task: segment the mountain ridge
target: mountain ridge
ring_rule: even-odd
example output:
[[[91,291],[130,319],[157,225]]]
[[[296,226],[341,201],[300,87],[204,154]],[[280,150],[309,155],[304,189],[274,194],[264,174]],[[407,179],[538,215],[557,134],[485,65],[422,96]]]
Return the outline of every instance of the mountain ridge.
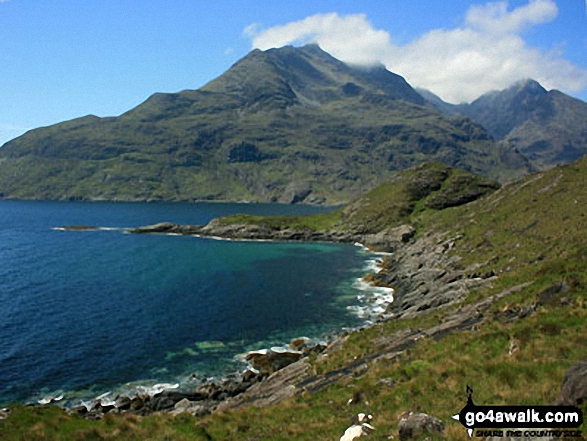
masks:
[[[398,171],[424,160],[437,161],[504,181],[533,171],[533,165],[510,144],[495,140],[482,126],[461,115],[446,115],[426,105],[425,99],[401,77],[381,67],[359,68],[343,64],[313,44],[300,48],[290,47],[250,52],[223,74],[197,90],[154,94],[138,106],[117,117],[100,118],[88,116],[31,131],[4,145],[0,151],[0,196],[8,198],[106,200],[204,200],[323,203],[337,204],[348,201],[381,183]]]
[[[525,79],[517,82],[506,89],[487,93],[468,104],[453,105],[445,102],[429,91],[420,91],[429,104],[448,115],[460,114],[467,117],[486,128],[496,140],[505,142],[528,159],[535,169],[547,169],[553,166],[565,164],[577,160],[587,153],[587,103],[556,90],[548,91],[534,79]]]

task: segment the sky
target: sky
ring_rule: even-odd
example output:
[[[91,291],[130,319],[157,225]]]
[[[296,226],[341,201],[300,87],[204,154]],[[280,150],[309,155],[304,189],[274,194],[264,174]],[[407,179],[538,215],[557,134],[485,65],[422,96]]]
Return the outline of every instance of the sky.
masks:
[[[511,0],[507,1],[445,0],[333,0],[282,2],[267,0],[82,0],[0,0],[0,145],[32,129],[91,114],[103,117],[119,115],[141,103],[153,93],[197,89],[218,76],[254,48],[265,49],[291,44],[317,43],[334,57],[351,64],[383,64],[390,70],[403,76],[412,86],[429,89],[450,103],[469,102],[486,92],[505,88],[519,80],[534,78],[548,89],[557,89],[587,102],[587,0]]]

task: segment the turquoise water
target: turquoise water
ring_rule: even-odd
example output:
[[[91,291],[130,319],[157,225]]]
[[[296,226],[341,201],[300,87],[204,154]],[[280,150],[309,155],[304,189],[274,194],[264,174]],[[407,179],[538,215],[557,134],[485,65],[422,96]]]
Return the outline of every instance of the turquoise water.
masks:
[[[217,216],[240,212],[259,214],[292,214],[321,211],[314,207],[253,204],[151,204],[0,201],[0,403],[33,400],[52,393],[64,392],[67,399],[86,398],[114,389],[159,382],[185,383],[192,373],[201,376],[221,375],[242,367],[234,356],[245,351],[285,343],[297,336],[319,337],[345,326],[357,326],[358,320],[346,307],[357,303],[354,283],[363,273],[366,256],[359,248],[349,245],[219,241],[192,237],[123,234],[122,230],[72,232],[56,231],[51,228],[62,225],[94,225],[117,228],[138,226],[162,221],[201,224]]]

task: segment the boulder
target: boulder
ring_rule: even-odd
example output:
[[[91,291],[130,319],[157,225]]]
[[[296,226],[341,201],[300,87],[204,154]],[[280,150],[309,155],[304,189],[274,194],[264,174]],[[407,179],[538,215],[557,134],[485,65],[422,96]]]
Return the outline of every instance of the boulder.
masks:
[[[174,405],[174,409],[179,410],[184,410],[192,406],[193,402],[190,401],[186,398],[184,398],[178,402]]]
[[[253,368],[258,370],[260,373],[271,374],[301,359],[303,355],[302,352],[283,348],[274,347],[270,349],[265,349],[258,351],[253,351],[248,353],[245,358],[249,362]]]
[[[398,425],[400,441],[405,441],[419,438],[426,433],[433,435],[440,436],[444,431],[445,426],[442,421],[432,416],[422,413],[413,413],[411,412],[407,415],[401,417]]]
[[[556,401],[556,405],[580,405],[586,401],[587,401],[587,358],[574,364],[566,372],[562,382],[561,389]]]
[[[115,408],[119,410],[120,411],[122,411],[130,409],[132,402],[131,398],[129,397],[123,396],[119,396],[115,401]]]
[[[261,377],[260,372],[257,370],[253,368],[247,368],[242,374],[242,381],[245,383],[249,383],[251,384],[258,381]]]
[[[68,413],[72,414],[85,415],[88,413],[88,407],[85,405],[79,405],[77,406],[71,407],[68,411]]]
[[[202,416],[209,413],[209,409],[205,406],[201,404],[190,401],[186,399],[183,399],[175,405],[173,410],[169,412],[173,415],[178,415],[182,413],[188,413],[195,416]]]
[[[206,397],[198,391],[190,393],[186,393],[177,391],[166,390],[152,397],[152,406],[153,410],[157,411],[164,410],[172,408],[179,402],[185,399],[191,401],[201,401]]]
[[[131,399],[130,410],[134,411],[138,411],[142,410],[145,406],[150,405],[151,396],[147,395],[137,395]]]

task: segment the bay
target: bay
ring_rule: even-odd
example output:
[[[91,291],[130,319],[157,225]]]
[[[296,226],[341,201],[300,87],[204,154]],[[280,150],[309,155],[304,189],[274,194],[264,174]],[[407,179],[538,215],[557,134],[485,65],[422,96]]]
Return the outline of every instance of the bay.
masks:
[[[361,322],[346,308],[357,303],[356,279],[363,274],[368,257],[360,248],[350,245],[223,241],[192,237],[123,234],[121,229],[165,221],[187,224],[203,224],[215,217],[235,213],[264,214],[303,214],[324,211],[324,208],[273,204],[58,202],[30,201],[0,201],[0,404],[38,399],[48,394],[63,392],[69,400],[93,397],[108,390],[158,382],[186,383],[192,376],[219,376],[243,367],[235,356],[246,351],[281,344],[301,335],[318,338],[344,327],[355,327]],[[65,232],[52,229],[62,225],[90,225],[113,228],[108,231]]]

